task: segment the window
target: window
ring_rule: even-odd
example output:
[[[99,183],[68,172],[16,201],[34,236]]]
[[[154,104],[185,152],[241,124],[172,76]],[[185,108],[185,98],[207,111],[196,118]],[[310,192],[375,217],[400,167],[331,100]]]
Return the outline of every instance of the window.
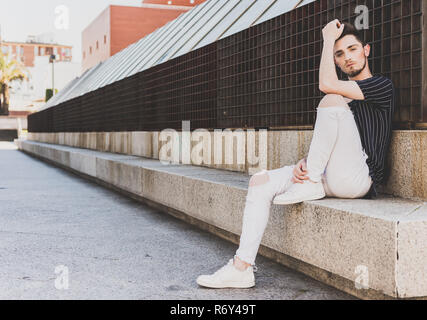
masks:
[[[87,58],[86,57],[86,53],[87,52],[83,51],[83,59]]]
[[[38,56],[38,47],[36,46],[34,46],[34,56]]]
[[[92,53],[92,47],[90,45],[89,52],[91,55]]]
[[[8,51],[9,48],[5,46],[2,46],[2,51],[4,55],[8,55],[7,54],[9,50]]]
[[[45,55],[45,49],[46,48],[42,47],[40,49],[40,55],[43,56]]]
[[[99,43],[100,42],[96,41],[96,48],[98,51],[99,47]]]
[[[107,37],[108,36],[104,35],[104,44],[108,43],[107,42]]]

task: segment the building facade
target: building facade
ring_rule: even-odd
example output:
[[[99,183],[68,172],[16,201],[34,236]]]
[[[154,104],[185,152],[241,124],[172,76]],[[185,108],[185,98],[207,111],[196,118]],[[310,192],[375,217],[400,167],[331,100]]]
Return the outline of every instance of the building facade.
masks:
[[[82,38],[82,73],[99,63],[106,60],[113,55],[149,34],[158,28],[175,19],[183,13],[204,2],[206,0],[177,0],[173,1],[161,0],[147,0],[142,2],[141,7],[137,7],[110,5],[83,31]]]
[[[9,114],[12,116],[21,116],[33,112],[36,108],[45,102],[45,97],[46,89],[54,87],[59,90],[67,84],[71,80],[77,76],[80,68],[77,64],[72,61],[72,46],[59,44],[54,40],[54,36],[50,34],[42,34],[37,36],[29,35],[25,42],[10,41],[0,40],[0,49],[3,54],[22,62],[25,67],[28,79],[23,81],[15,81],[10,84],[10,97]],[[51,55],[55,55],[54,71],[49,60]]]
[[[23,63],[27,67],[34,67],[35,63],[35,57],[42,56],[49,56],[55,53],[56,57],[56,61],[72,61],[72,46],[58,44],[44,43],[33,42],[32,40],[28,40],[25,42],[1,41],[0,44],[1,50],[5,55],[10,54]]]

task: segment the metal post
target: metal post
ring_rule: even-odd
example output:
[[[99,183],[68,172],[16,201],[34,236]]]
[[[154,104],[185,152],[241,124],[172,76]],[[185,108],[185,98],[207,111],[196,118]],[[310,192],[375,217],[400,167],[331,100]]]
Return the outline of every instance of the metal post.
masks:
[[[52,60],[52,96],[56,95],[55,94],[54,85],[54,60]]]
[[[54,62],[56,58],[57,57],[53,54],[51,54],[49,59],[49,62],[53,63],[52,64],[52,98],[55,94],[54,79]]]

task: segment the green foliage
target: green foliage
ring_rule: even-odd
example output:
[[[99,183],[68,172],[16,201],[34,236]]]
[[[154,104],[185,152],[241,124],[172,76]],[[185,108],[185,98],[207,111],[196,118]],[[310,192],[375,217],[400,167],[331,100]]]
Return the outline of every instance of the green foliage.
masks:
[[[53,93],[52,89],[46,89],[45,98],[46,103],[53,95]]]
[[[9,114],[8,108],[9,110],[10,92],[9,93],[10,84],[14,81],[19,81],[28,80],[28,72],[22,62],[12,58],[9,53],[6,57],[0,50],[0,94],[2,97],[2,105],[0,109],[0,113],[5,115]]]
[[[46,102],[53,96],[53,92],[51,88],[47,89],[46,88],[45,98],[45,102]],[[58,93],[58,89],[55,88],[55,94],[57,94]]]

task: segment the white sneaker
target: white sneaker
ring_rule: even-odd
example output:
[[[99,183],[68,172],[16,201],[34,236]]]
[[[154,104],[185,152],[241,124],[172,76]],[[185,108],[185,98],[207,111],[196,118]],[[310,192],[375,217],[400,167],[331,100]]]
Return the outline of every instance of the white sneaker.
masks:
[[[325,193],[322,182],[320,181],[316,183],[312,182],[309,180],[304,180],[304,183],[294,183],[286,192],[275,197],[273,201],[274,204],[279,204],[283,205],[297,203],[310,200],[315,200],[320,199],[325,197]]]
[[[212,288],[249,288],[255,286],[255,279],[252,265],[250,266],[244,271],[239,271],[233,264],[233,259],[230,259],[227,265],[224,266],[217,271],[211,275],[202,275],[198,277],[196,281],[201,286]]]

